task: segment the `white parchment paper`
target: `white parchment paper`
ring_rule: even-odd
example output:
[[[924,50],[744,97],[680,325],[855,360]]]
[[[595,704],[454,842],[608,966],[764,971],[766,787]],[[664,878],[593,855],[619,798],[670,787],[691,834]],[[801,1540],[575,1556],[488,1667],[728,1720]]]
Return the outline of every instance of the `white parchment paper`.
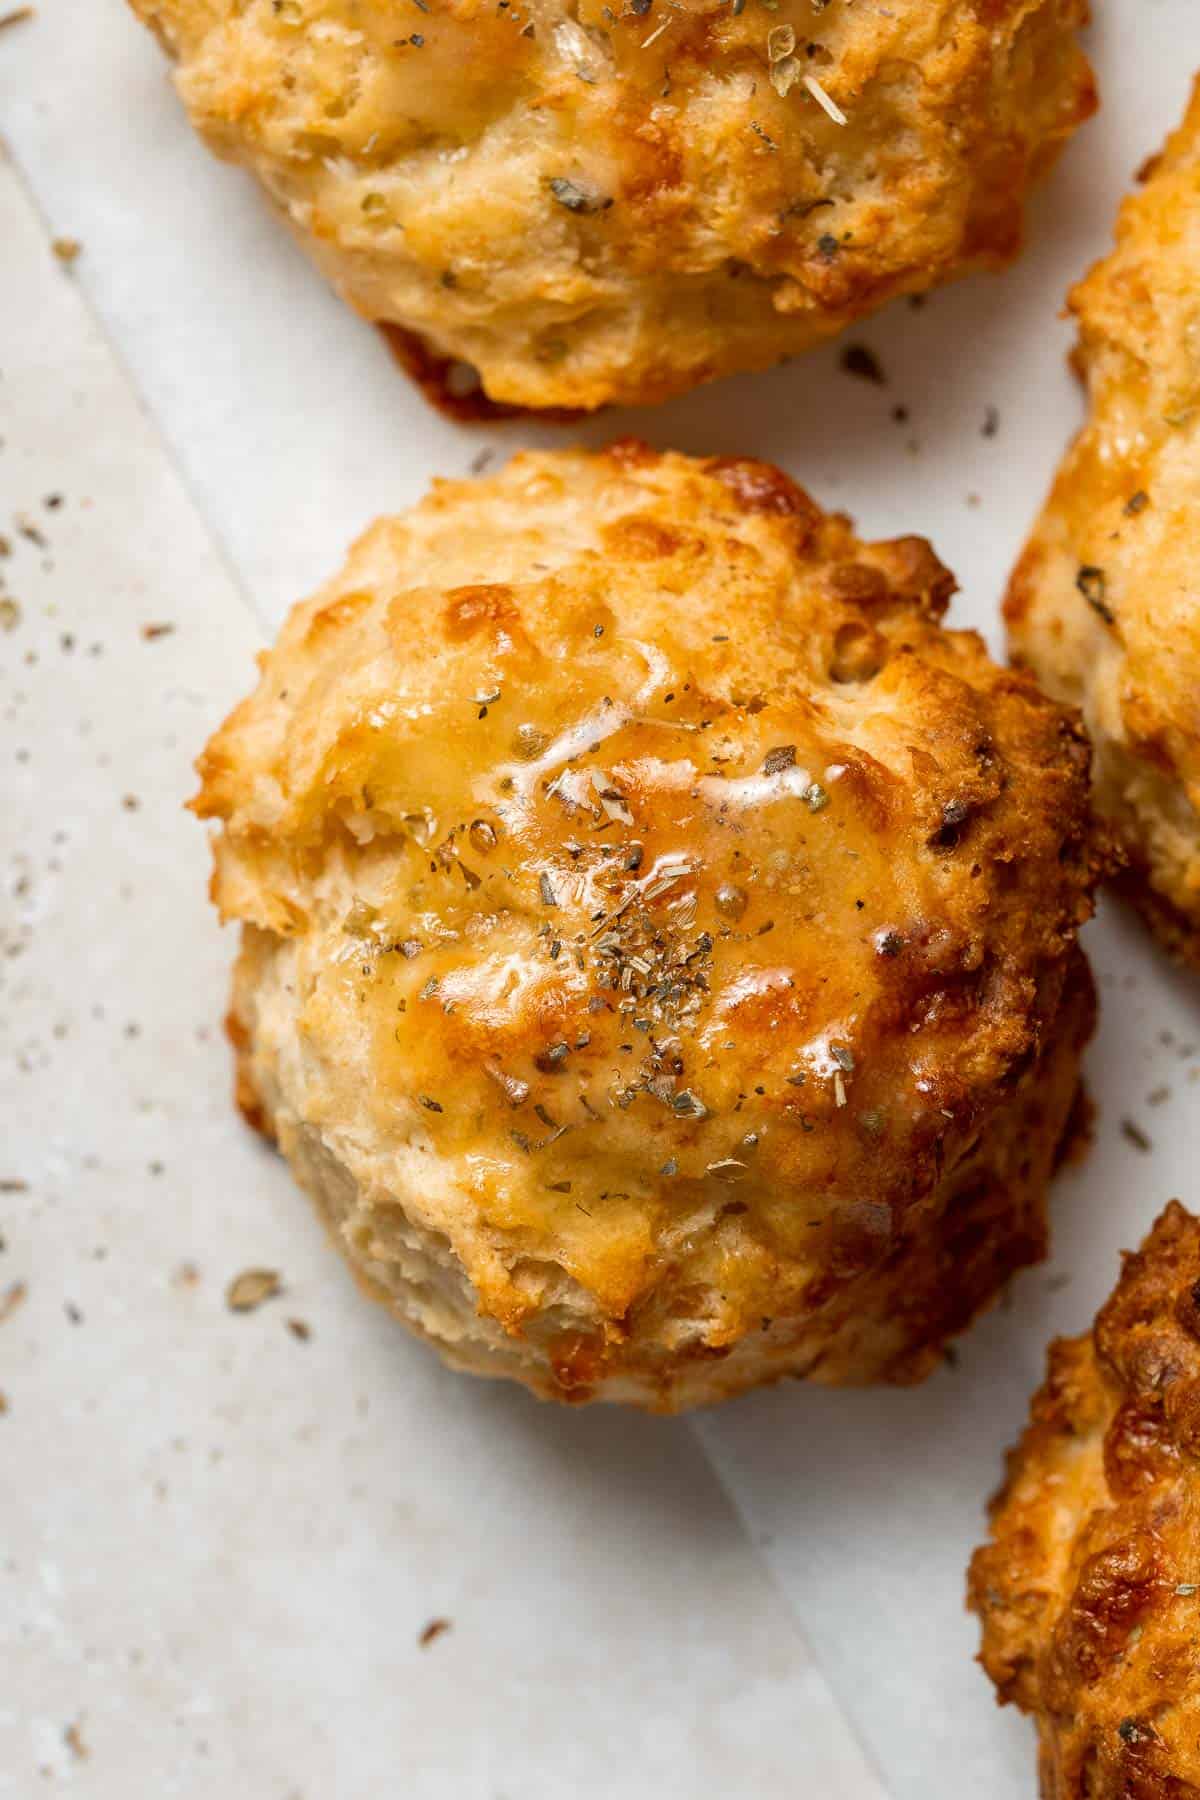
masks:
[[[178,811],[195,748],[249,678],[252,649],[373,515],[409,504],[434,474],[463,474],[481,449],[563,439],[560,428],[457,428],[432,415],[364,327],[330,297],[242,175],[210,162],[183,122],[158,51],[116,0],[40,0],[34,20],[0,34],[0,124],[13,162],[0,175],[0,526],[16,550],[1,566],[22,621],[0,639],[1,1179],[0,1293],[27,1289],[0,1331],[0,1794],[35,1794],[47,1770],[87,1794],[455,1799],[792,1794],[822,1800],[1022,1800],[1036,1788],[1028,1727],[994,1708],[962,1606],[963,1566],[1053,1331],[1081,1328],[1112,1281],[1118,1256],[1173,1193],[1198,1204],[1191,1149],[1200,1045],[1200,993],[1114,908],[1087,931],[1104,1007],[1088,1078],[1100,1112],[1093,1154],[1055,1192],[1056,1256],[961,1343],[957,1362],[916,1393],[829,1394],[789,1385],[686,1424],[563,1412],[448,1375],[357,1298],[280,1169],[249,1142],[230,1111],[219,1023],[228,950],[206,912],[203,834]],[[834,350],[643,413],[607,415],[569,434],[593,443],[632,428],[662,446],[770,456],[873,534],[924,531],[963,581],[954,616],[998,639],[996,602],[1079,408],[1059,312],[1067,286],[1108,244],[1119,195],[1180,113],[1200,48],[1196,0],[1099,0],[1091,41],[1105,101],[1034,206],[1030,253],[1012,270],[891,311],[855,333],[883,362],[885,389],[846,376]],[[286,1294],[245,1318],[225,1310],[223,1284],[249,1263],[281,1269]],[[69,268],[48,252],[55,234],[83,244]],[[418,1634],[443,1616],[452,1626],[422,1650]]]

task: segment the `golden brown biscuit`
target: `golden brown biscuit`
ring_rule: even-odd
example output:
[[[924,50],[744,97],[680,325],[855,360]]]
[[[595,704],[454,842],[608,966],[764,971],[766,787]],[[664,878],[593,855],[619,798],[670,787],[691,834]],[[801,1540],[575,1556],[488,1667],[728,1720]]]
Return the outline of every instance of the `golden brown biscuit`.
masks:
[[[1032,1423],[1009,1458],[1006,1484],[992,1504],[992,1540],[972,1561],[968,1597],[983,1626],[982,1661],[1003,1702],[1014,1701],[1037,1720],[1043,1800],[1197,1800],[1200,1783],[1200,1222],[1174,1201],[1161,1216],[1138,1254],[1126,1256],[1119,1284],[1088,1335],[1051,1346],[1047,1381],[1033,1401]]]
[[[577,0],[131,0],[178,61],[177,85],[197,127],[218,154],[251,167],[339,291],[365,317],[408,333],[416,362],[432,375],[454,358],[475,368],[492,400],[539,408],[656,401],[725,372],[764,367],[822,340],[898,293],[920,291],[971,268],[1002,266],[1018,251],[1025,192],[1095,103],[1091,73],[1076,40],[1088,0],[822,0],[627,0],[620,6]]]
[[[1006,607],[1013,651],[1052,692],[1081,707],[1094,745],[1095,792],[1099,808],[1116,829],[1132,867],[1127,883],[1168,947],[1200,965],[1200,85],[1183,124],[1120,213],[1115,251],[1075,288],[1070,301],[1080,325],[1079,359],[1089,382],[1090,418],[1062,464],[1054,489],[1013,577]]]
[[[214,899],[246,927],[233,998],[243,1103],[261,1113],[367,1286],[461,1366],[518,1377],[544,1396],[630,1400],[663,1410],[708,1401],[789,1372],[833,1382],[916,1379],[1012,1271],[1042,1255],[1046,1180],[1071,1104],[1094,1003],[1075,932],[1091,907],[1086,748],[1076,724],[1021,675],[994,666],[977,637],[939,626],[953,582],[921,539],[865,545],[769,465],[662,455],[628,442],[603,453],[523,454],[491,480],[440,483],[413,513],[374,525],[334,581],[291,614],[257,686],[205,750],[197,812],[218,821]]]

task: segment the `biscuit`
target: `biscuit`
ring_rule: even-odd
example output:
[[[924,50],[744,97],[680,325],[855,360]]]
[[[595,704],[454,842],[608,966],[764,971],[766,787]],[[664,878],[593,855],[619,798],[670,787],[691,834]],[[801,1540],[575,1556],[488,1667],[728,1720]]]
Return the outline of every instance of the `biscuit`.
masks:
[[[1173,1202],[1160,1217],[1139,1253],[1126,1256],[1119,1283],[1088,1335],[1052,1345],[1046,1383],[1033,1400],[1031,1425],[1009,1457],[1006,1483],[992,1505],[992,1541],[974,1555],[970,1575],[970,1604],[982,1619],[982,1662],[1003,1702],[1014,1701],[1038,1723],[1043,1800],[1186,1800],[1200,1793],[1200,1382],[1200,1221]]]
[[[292,613],[248,698],[203,752],[197,813],[216,822],[214,900],[244,931],[232,1006],[242,1103],[275,1137],[366,1287],[460,1367],[516,1377],[546,1397],[619,1399],[671,1411],[790,1373],[837,1383],[916,1380],[1013,1271],[1043,1254],[1045,1187],[1074,1097],[1094,1001],[1076,932],[1088,913],[1097,857],[1087,807],[1087,750],[1076,722],[1022,675],[994,665],[976,634],[941,627],[953,580],[920,538],[869,544],[767,464],[661,455],[629,441],[602,453],[521,454],[492,479],[440,483],[416,510],[372,526],[335,580]]]
[[[1012,578],[1006,608],[1014,657],[1033,670],[1048,690],[1081,708],[1094,748],[1095,798],[1129,861],[1124,884],[1170,950],[1200,965],[1200,584],[1200,84],[1182,125],[1119,215],[1115,250],[1074,289],[1070,304],[1079,324],[1079,362],[1088,384],[1089,418],[1061,466],[1051,494]]]
[[[659,400],[729,371],[763,368],[819,342],[897,294],[918,292],[969,269],[1005,265],[1019,249],[1025,193],[1094,104],[1092,77],[1077,40],[1087,0],[892,0],[890,6],[723,0],[629,0],[614,9],[595,0],[415,0],[401,7],[354,0],[131,0],[176,59],[178,89],[197,128],[216,153],[251,169],[336,288],[365,318],[390,327],[423,378],[462,400],[454,381],[474,369],[492,400],[531,408],[578,408]]]

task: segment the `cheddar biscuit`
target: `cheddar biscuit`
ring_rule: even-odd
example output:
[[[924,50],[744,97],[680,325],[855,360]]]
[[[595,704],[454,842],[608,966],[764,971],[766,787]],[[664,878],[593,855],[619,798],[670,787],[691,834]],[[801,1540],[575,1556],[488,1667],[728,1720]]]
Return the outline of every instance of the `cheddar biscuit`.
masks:
[[[338,290],[365,318],[390,327],[427,380],[452,384],[469,364],[493,401],[537,408],[652,402],[733,370],[761,369],[821,341],[897,294],[917,292],[972,268],[1003,266],[1019,249],[1026,191],[1094,104],[1092,77],[1077,40],[1087,0],[893,0],[888,6],[805,0],[628,0],[615,8],[596,0],[207,0],[131,0],[175,58],[177,87],[197,128],[217,154],[250,168]]]
[[[917,1379],[1011,1272],[1043,1253],[1046,1183],[1071,1105],[1094,1003],[1077,938],[1096,870],[1087,809],[1087,752],[1076,723],[1022,675],[993,665],[977,636],[939,623],[954,583],[922,539],[866,544],[775,469],[749,460],[693,460],[624,442],[603,453],[522,454],[491,479],[440,483],[415,511],[373,525],[332,583],[293,611],[248,698],[204,751],[196,811],[217,822],[214,898],[244,929],[232,1004],[242,1104],[275,1137],[365,1286],[459,1366],[518,1378],[547,1397],[620,1399],[670,1411],[790,1373],[835,1383]]]

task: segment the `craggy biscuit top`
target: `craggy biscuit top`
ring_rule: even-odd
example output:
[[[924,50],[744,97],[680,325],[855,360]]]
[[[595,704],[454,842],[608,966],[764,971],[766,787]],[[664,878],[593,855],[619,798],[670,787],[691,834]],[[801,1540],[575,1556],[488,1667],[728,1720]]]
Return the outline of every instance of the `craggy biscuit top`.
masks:
[[[1070,302],[1080,327],[1080,354],[1088,379],[1091,417],[1063,463],[1050,500],[1013,578],[1007,608],[1015,649],[1055,691],[1082,704],[1096,748],[1099,803],[1120,827],[1128,852],[1162,898],[1184,915],[1200,942],[1200,85],[1183,124],[1147,172],[1146,185],[1121,208],[1115,250],[1075,289]]]
[[[322,1116],[369,1118],[372,1137],[420,1143],[491,1235],[461,1250],[484,1306],[516,1327],[531,1301],[497,1243],[557,1262],[616,1319],[649,1289],[665,1239],[714,1295],[710,1343],[731,1342],[762,1317],[815,1302],[814,1269],[834,1284],[879,1261],[899,1227],[978,1137],[1051,1025],[1092,875],[1086,812],[1086,750],[1073,723],[1024,677],[991,664],[978,637],[939,626],[952,581],[921,539],[864,545],[777,471],[749,460],[695,462],[622,443],[603,454],[522,454],[491,480],[439,483],[421,507],[369,530],[336,580],[292,613],[253,693],[208,745],[196,810],[220,821],[214,893],[223,913],[295,945],[302,1043],[321,1070]],[[725,1221],[688,1239],[687,1219],[712,1213]]]
[[[1041,1741],[1042,1792],[1048,1800],[1191,1800],[1200,1793],[1200,1221],[1172,1202],[1137,1255],[1127,1255],[1119,1284],[1089,1336],[1053,1345],[1047,1382],[1034,1400],[1032,1423],[1009,1460],[1007,1483],[992,1507],[993,1540],[973,1561],[969,1596],[983,1623],[982,1661],[1003,1700],[1013,1700],[1037,1717]]]
[[[617,8],[587,0],[132,0],[178,60],[178,87],[198,127],[219,153],[252,166],[348,299],[367,317],[408,329],[434,351],[476,365],[492,398],[539,407],[656,399],[732,368],[763,367],[890,297],[1016,253],[1027,184],[1095,103],[1089,70],[1076,38],[1087,0],[828,0],[747,0],[629,0]]]

